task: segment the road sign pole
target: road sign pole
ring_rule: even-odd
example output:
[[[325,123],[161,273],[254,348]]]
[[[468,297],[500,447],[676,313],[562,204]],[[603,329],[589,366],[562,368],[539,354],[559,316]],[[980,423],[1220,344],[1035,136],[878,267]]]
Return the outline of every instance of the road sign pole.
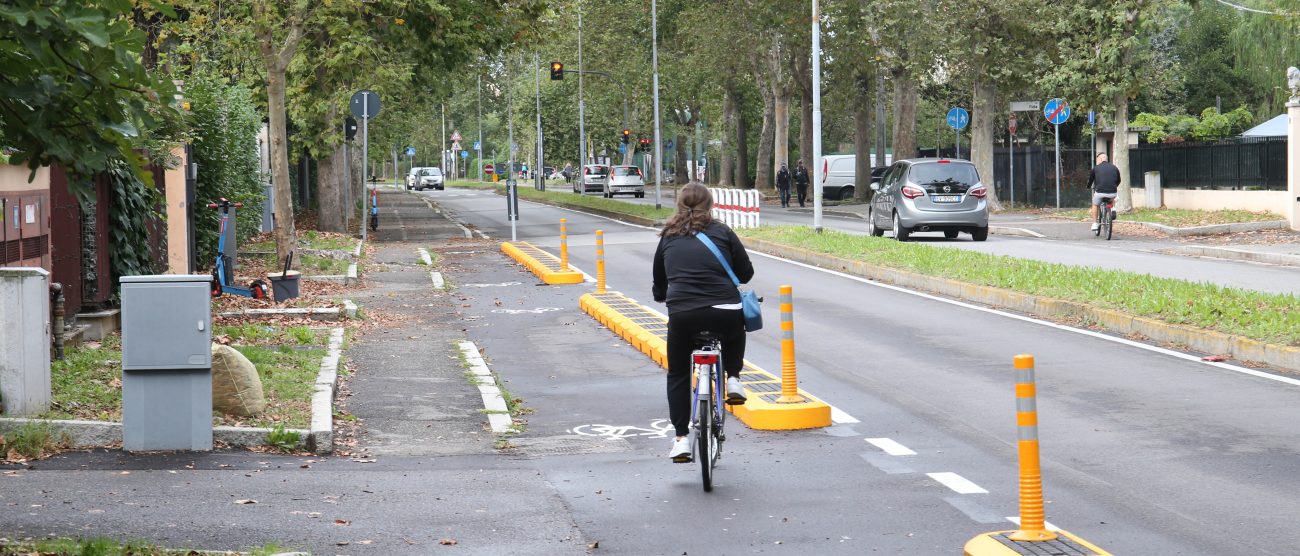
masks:
[[[657,0],[652,0],[652,51],[653,95],[654,140],[655,148],[652,163],[654,167],[655,206],[657,210],[662,207],[661,198],[662,147],[660,132],[659,84],[657,66]]]
[[[1056,183],[1056,208],[1061,208],[1060,186],[1061,178],[1061,158],[1059,132],[1059,124],[1055,124],[1055,143]]]
[[[545,190],[545,173],[543,169],[543,160],[544,152],[541,121],[540,92],[540,63],[538,54],[535,51],[534,58],[535,92],[536,104],[536,161],[534,172],[536,178],[534,187],[538,190]]]
[[[956,158],[961,159],[961,149],[960,151],[961,144],[960,129],[955,129],[956,141]]]
[[[517,241],[516,221],[517,217],[515,206],[516,183],[515,178],[515,155],[516,147],[513,132],[513,97],[512,93],[513,87],[507,87],[508,105],[507,111],[508,131],[508,169],[506,186],[508,205],[508,217],[511,222],[511,241]],[[508,62],[505,67],[506,77],[506,82],[510,83],[510,66]]]
[[[1014,133],[1010,134],[1009,179],[1009,184],[1010,188],[1009,199],[1010,206],[1014,208],[1014,188],[1015,178],[1014,161],[1015,151],[1014,151],[1016,139]]]
[[[583,41],[582,34],[582,6],[580,0],[578,6],[578,105],[579,127],[579,152],[577,173],[581,176],[585,165],[587,164],[586,154],[587,150],[585,128],[585,116],[584,118],[585,105],[583,83],[583,66],[582,45]]]
[[[812,27],[811,31],[812,45],[811,59],[812,63],[812,96],[813,108],[812,112],[813,124],[812,134],[813,142],[813,150],[811,163],[813,167],[814,193],[813,199],[814,205],[814,230],[820,234],[822,230],[823,181],[825,177],[820,161],[822,157],[821,151],[822,147],[821,138],[822,128],[821,124],[820,87],[820,51],[819,0],[812,0]]]
[[[368,93],[363,93],[363,113],[362,117],[363,123],[363,174],[362,181],[364,194],[368,167],[368,130],[369,108]],[[362,213],[360,221],[360,226],[362,234],[362,242],[366,241],[367,237],[367,225],[366,214],[369,209],[370,196],[367,193],[363,202]]]

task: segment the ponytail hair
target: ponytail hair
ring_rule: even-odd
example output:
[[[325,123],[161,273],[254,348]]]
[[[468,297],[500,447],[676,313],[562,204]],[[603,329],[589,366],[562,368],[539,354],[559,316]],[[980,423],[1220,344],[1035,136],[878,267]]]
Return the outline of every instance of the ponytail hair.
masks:
[[[702,232],[714,221],[711,214],[713,203],[710,191],[702,184],[698,182],[689,182],[678,192],[676,202],[676,212],[668,219],[659,235],[663,237],[671,237]]]

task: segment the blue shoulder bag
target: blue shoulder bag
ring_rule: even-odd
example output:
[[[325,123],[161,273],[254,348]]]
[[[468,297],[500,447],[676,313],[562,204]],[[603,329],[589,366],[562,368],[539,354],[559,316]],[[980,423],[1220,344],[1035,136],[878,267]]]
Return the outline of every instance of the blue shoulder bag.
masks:
[[[761,299],[753,290],[740,289],[741,283],[736,276],[725,258],[718,248],[706,234],[702,233],[694,234],[717,258],[726,272],[738,289],[740,296],[745,323],[746,333],[762,329]]]

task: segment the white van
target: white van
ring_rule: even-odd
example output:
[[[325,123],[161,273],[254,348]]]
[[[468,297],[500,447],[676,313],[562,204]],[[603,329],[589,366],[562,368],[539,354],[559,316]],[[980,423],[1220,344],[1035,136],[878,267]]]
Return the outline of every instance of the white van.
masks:
[[[856,174],[856,155],[827,155],[822,157],[826,165],[827,171],[823,184],[823,198],[829,200],[847,200],[853,197]],[[884,164],[877,164],[873,153],[872,158],[872,168],[887,168],[892,162],[892,155],[886,152]]]

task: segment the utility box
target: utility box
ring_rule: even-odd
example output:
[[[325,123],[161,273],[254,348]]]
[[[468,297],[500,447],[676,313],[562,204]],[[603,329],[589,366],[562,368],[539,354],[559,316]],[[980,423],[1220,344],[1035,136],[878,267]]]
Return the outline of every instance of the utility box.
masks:
[[[130,451],[163,450],[212,450],[211,320],[210,295],[211,277],[206,275],[149,275],[121,277],[123,386],[123,449]]]
[[[42,268],[0,268],[0,314],[4,315],[0,320],[0,402],[5,416],[34,416],[49,410],[51,398],[51,337],[49,273]]]
[[[1146,208],[1160,209],[1163,205],[1160,171],[1149,171],[1144,174],[1145,196],[1144,194]]]

